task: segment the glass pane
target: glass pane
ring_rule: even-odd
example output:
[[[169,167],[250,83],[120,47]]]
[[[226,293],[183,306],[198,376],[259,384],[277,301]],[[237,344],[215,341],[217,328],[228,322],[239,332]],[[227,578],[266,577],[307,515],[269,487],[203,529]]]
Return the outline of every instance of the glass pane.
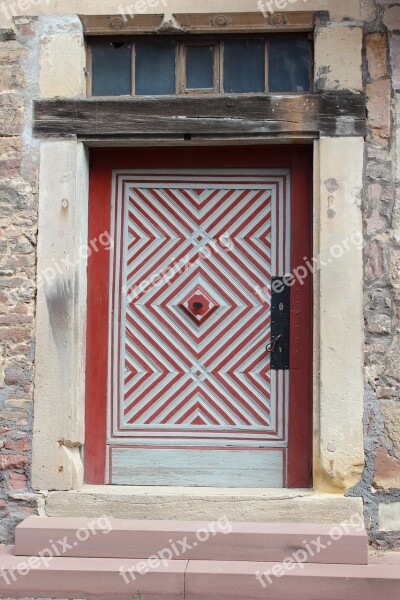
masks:
[[[205,45],[193,46],[191,45],[186,47],[186,88],[192,89],[207,88],[214,88],[214,47]]]
[[[130,43],[97,42],[92,45],[92,96],[108,96],[131,95],[131,84],[132,80],[131,69],[131,51],[132,47]]]
[[[136,45],[136,95],[162,95],[175,94],[175,68],[176,54],[174,41],[169,40],[164,42],[141,42]]]
[[[308,39],[275,39],[272,37],[269,42],[269,92],[302,92],[310,90],[311,43]]]
[[[265,92],[265,45],[264,40],[232,40],[224,42],[224,91],[228,93]]]

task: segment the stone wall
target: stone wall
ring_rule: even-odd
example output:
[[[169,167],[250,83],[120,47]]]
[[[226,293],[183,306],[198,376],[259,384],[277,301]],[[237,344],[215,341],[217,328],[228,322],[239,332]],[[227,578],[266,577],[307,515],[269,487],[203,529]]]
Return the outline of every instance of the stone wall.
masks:
[[[376,18],[365,25],[365,56],[364,73],[368,105],[368,133],[365,152],[366,158],[364,205],[365,258],[365,317],[366,331],[365,360],[365,407],[366,464],[363,480],[351,493],[364,496],[366,519],[371,539],[377,546],[392,547],[400,546],[400,300],[400,30],[400,3],[386,0],[376,2]]]
[[[387,548],[400,546],[400,248],[400,3],[387,0],[362,0],[365,23],[354,21],[354,28],[345,28],[356,46],[360,25],[364,26],[364,82],[359,81],[359,72],[346,74],[349,87],[358,90],[363,85],[368,96],[368,134],[366,145],[365,191],[363,201],[365,232],[365,319],[366,325],[365,372],[366,384],[365,403],[366,465],[362,481],[351,491],[351,495],[364,497],[366,521],[372,543]],[[13,30],[1,29],[0,44],[0,314],[1,322],[0,371],[0,541],[11,541],[16,524],[27,515],[42,510],[42,497],[31,490],[30,457],[32,435],[35,295],[35,251],[37,228],[37,143],[31,137],[31,100],[38,96],[39,68],[39,48],[43,33],[40,19],[15,18]],[[337,86],[335,68],[321,73],[323,87],[334,90]],[[331,29],[325,33],[335,42],[337,38]],[[341,54],[340,68],[347,58]],[[347,43],[343,38],[340,50]]]
[[[34,146],[31,141],[30,100],[35,79],[34,37],[36,32],[26,18],[13,31],[0,30],[0,541],[11,541],[15,525],[28,515],[38,511],[37,495],[30,493],[30,461],[33,409],[33,376],[35,347],[34,330],[35,306],[35,277],[37,222],[37,168]]]

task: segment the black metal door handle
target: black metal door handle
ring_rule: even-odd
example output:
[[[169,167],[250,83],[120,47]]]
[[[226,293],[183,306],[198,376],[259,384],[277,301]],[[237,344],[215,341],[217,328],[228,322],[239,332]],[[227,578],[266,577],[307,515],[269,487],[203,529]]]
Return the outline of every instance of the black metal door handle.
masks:
[[[282,335],[279,335],[274,338],[273,337],[271,341],[266,347],[266,352],[271,354],[272,353],[273,353],[275,349],[277,344],[282,337]]]

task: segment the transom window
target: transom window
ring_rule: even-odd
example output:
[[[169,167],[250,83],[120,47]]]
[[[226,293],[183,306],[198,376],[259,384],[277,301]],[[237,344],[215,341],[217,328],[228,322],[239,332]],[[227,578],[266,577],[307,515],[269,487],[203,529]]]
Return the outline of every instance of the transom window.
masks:
[[[312,42],[308,34],[293,34],[283,35],[271,35],[203,37],[179,38],[169,36],[116,38],[93,38],[88,40],[88,66],[89,80],[88,93],[92,96],[133,96],[192,94],[300,93],[310,91],[312,83]]]

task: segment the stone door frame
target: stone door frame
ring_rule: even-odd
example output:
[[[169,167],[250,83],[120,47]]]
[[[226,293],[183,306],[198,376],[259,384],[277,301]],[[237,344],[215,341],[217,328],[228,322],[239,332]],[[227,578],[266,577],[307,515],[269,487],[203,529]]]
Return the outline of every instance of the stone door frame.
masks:
[[[279,491],[275,490],[241,491],[254,521],[258,514],[252,502],[274,501],[275,515],[282,509],[288,520],[302,518],[302,511],[288,508],[288,502],[304,501],[304,520],[319,521],[350,518],[351,514],[361,510],[361,499],[344,498],[344,494],[361,479],[364,462],[363,433],[363,345],[364,337],[361,191],[363,187],[364,141],[362,137],[314,136],[314,256],[324,267],[314,272],[314,490]],[[88,248],[87,237],[89,157],[87,143],[72,136],[69,140],[54,138],[40,141],[38,281],[36,339],[35,402],[32,475],[34,489],[48,492],[46,503],[48,514],[72,510],[76,516],[88,511],[87,496],[98,498],[97,509],[115,516],[130,515],[127,498],[141,498],[150,491],[128,487],[122,491],[111,486],[85,486],[83,478],[85,414],[86,273]],[[323,28],[316,42],[316,59],[322,55],[345,90],[354,85],[354,77],[350,82],[336,58],[337,36],[342,34],[343,27]],[[59,17],[62,34],[47,41],[42,48],[42,63],[51,51],[55,60],[62,61],[63,51],[74,52],[79,65],[84,63],[82,33],[66,34]],[[158,495],[194,495],[203,505],[212,494],[239,498],[241,493],[230,490],[206,490],[201,497],[192,490],[158,489]],[[84,92],[84,77],[77,68],[74,87],[69,96],[82,96]],[[357,44],[362,35],[362,28],[349,26],[347,30]],[[274,143],[294,142],[302,136],[282,135]],[[68,95],[56,87],[62,82],[56,82],[52,97]],[[49,96],[49,82],[42,81],[45,98]],[[135,145],[135,140],[124,140],[124,144]],[[361,59],[358,85],[361,86]],[[217,138],[206,143],[222,143]],[[108,143],[118,147],[118,139]]]

